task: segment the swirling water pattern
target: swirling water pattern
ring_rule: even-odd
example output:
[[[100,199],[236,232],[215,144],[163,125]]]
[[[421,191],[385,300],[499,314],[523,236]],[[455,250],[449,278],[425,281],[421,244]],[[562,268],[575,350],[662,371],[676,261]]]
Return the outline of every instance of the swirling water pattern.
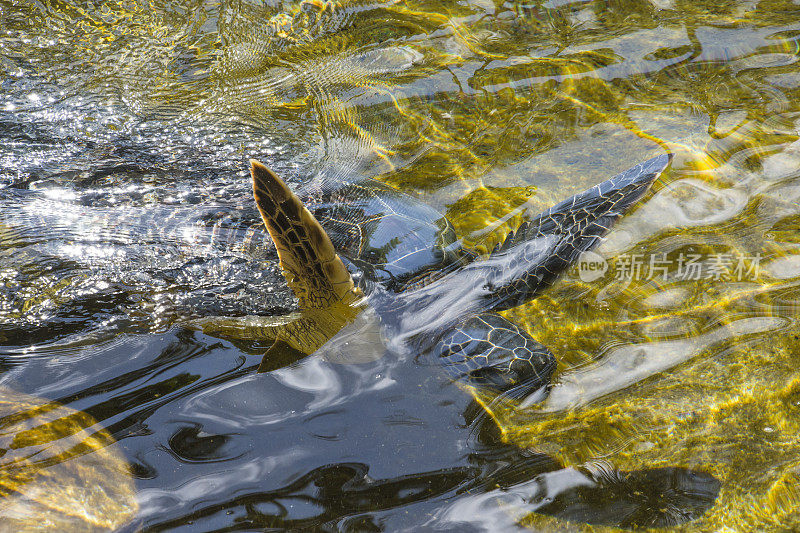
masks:
[[[218,340],[184,328],[187,319],[211,315],[281,315],[295,309],[252,201],[245,170],[248,157],[260,157],[295,186],[316,179],[376,178],[445,211],[466,243],[478,252],[490,249],[516,224],[553,203],[665,150],[676,154],[671,168],[636,212],[623,220],[595,254],[607,270],[591,279],[577,270],[537,301],[504,313],[553,351],[559,362],[555,386],[546,402],[495,411],[508,442],[546,453],[567,465],[612,465],[629,469],[677,464],[710,472],[723,483],[713,509],[686,530],[791,530],[799,528],[800,376],[797,371],[800,199],[800,7],[789,1],[598,0],[573,2],[461,1],[111,2],[0,0],[0,367],[3,386],[57,401],[89,414],[111,433],[133,469],[140,511],[132,526],[151,530],[287,527],[364,530],[404,528],[456,516],[490,528],[513,518],[546,529],[578,527],[533,514],[515,515],[477,497],[458,497],[469,475],[449,449],[447,426],[463,422],[461,406],[441,406],[452,399],[432,370],[385,363],[339,368],[315,359],[259,376],[254,371],[266,346]],[[350,461],[318,468],[312,448],[286,440],[298,426],[311,441],[346,442],[354,432],[376,431],[374,444],[395,449],[360,450]],[[423,442],[425,454],[393,466],[385,456],[409,457],[407,450]],[[392,388],[416,380],[425,394]],[[359,398],[380,398],[383,403],[363,406]]]

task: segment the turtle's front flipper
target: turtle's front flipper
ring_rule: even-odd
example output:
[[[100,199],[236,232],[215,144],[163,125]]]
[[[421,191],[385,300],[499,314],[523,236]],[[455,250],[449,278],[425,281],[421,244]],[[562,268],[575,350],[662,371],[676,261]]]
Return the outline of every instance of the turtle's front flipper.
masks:
[[[473,264],[486,269],[489,308],[493,310],[508,309],[531,299],[554,282],[559,276],[576,263],[582,253],[595,247],[616,221],[627,212],[630,207],[643,196],[653,182],[666,167],[671,159],[671,155],[662,155],[640,164],[612,178],[554,206],[521,227],[504,242],[488,261]]]
[[[255,199],[265,225],[276,246],[282,270],[300,305],[300,312],[286,317],[209,318],[195,321],[192,325],[206,333],[242,341],[255,340],[260,343],[271,342],[271,346],[265,355],[259,370],[266,371],[284,366],[316,351],[348,324],[352,323],[363,309],[362,293],[355,285],[350,274],[335,251],[329,237],[319,223],[284,182],[258,161],[251,161],[251,171]]]

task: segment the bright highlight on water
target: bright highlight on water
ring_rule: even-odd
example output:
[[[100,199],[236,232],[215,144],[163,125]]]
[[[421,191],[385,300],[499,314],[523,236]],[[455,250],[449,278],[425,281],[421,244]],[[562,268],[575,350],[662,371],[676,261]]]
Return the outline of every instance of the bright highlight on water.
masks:
[[[626,525],[656,517],[664,499],[697,518],[673,530],[789,531],[798,527],[798,381],[796,360],[799,128],[798,7],[791,3],[643,1],[569,3],[292,1],[281,3],[42,3],[0,0],[0,378],[12,411],[0,419],[10,441],[27,434],[31,471],[90,480],[58,493],[82,526],[160,530],[180,528],[386,530],[473,526],[489,530],[521,523],[543,530],[573,530],[619,513],[637,491],[650,503]],[[648,193],[584,259],[537,299],[511,306],[519,287],[507,290],[509,308],[469,327],[489,329],[511,324],[504,334],[534,339],[554,355],[550,394],[506,395],[483,385],[463,391],[465,361],[455,361],[449,373],[421,358],[400,364],[386,355],[384,319],[374,308],[360,313],[312,357],[324,313],[299,307],[252,197],[246,161],[259,158],[321,219],[353,282],[367,296],[400,289],[413,312],[388,320],[398,328],[390,352],[452,319],[448,309],[472,306],[472,275],[496,262],[490,295],[514,283],[522,271],[496,258],[511,233],[546,209],[640,162],[669,152],[674,160]],[[369,234],[373,247],[358,249],[359,227],[338,216],[345,197],[325,197],[325,184],[374,184],[384,209],[395,212],[411,198],[418,208]],[[282,350],[255,335],[200,332],[221,316],[242,327],[285,329],[294,317],[315,323],[306,345]],[[412,247],[434,267],[423,275],[395,267]],[[678,491],[646,492],[684,482],[713,498],[696,507]],[[626,487],[616,500],[581,489],[603,481]],[[121,492],[110,494],[81,461],[98,466]],[[540,257],[554,241],[545,236],[528,244],[528,257]],[[702,475],[666,485],[667,470]],[[17,496],[7,497],[16,514],[30,508]],[[654,478],[617,476],[618,472],[655,472]],[[41,406],[64,419],[51,424]],[[105,493],[119,510],[99,503]],[[54,485],[33,480],[32,490]],[[451,346],[466,345],[454,332]]]

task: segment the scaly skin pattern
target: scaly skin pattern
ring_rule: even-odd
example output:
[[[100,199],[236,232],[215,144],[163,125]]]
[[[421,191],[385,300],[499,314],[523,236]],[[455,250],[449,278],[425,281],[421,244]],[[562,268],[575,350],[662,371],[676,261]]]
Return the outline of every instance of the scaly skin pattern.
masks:
[[[580,254],[595,247],[603,236],[609,232],[614,223],[626,213],[634,203],[642,197],[671,159],[667,156],[660,156],[635,166],[616,176],[552,207],[510,235],[495,255],[501,255],[501,273],[491,272],[489,306],[494,311],[507,309],[528,301],[557,280],[560,275],[577,262]],[[544,252],[528,243],[547,241],[547,246]]]
[[[593,248],[612,226],[646,191],[672,158],[666,155],[651,159],[549,209],[514,232],[487,258],[478,261],[465,255],[462,260],[445,263],[445,272],[424,284],[412,284],[404,291],[391,280],[372,277],[366,300],[356,285],[323,227],[299,199],[274,173],[254,160],[251,167],[255,199],[266,226],[276,245],[284,275],[299,301],[301,312],[297,319],[283,324],[260,324],[258,319],[206,321],[200,326],[208,333],[238,330],[241,337],[280,340],[271,353],[289,351],[297,357],[313,353],[368,306],[380,317],[387,342],[423,357],[441,362],[452,377],[491,387],[495,392],[516,396],[548,388],[555,364],[554,355],[514,324],[495,313],[529,301],[559,278],[584,252]],[[419,267],[416,276],[430,268],[430,253],[420,261],[413,255],[425,248],[411,242],[403,255],[403,239],[396,238],[391,245],[402,252],[393,263]],[[363,208],[356,228],[363,232],[375,218],[382,219],[379,209],[369,218]],[[363,187],[352,201],[357,207],[369,195]],[[377,260],[381,267],[387,269],[386,254]],[[359,262],[368,262],[369,256],[362,251]],[[370,241],[360,234],[359,247]],[[347,197],[340,196],[341,203],[347,207]],[[265,355],[265,369],[274,367],[266,359]],[[388,215],[397,215],[393,207]]]
[[[426,368],[442,367],[451,380],[463,384],[486,417],[467,408],[463,413],[468,428],[475,427],[489,443],[486,420],[493,420],[493,402],[509,400],[539,401],[547,395],[557,360],[549,350],[497,312],[530,300],[550,285],[586,251],[591,249],[647,190],[671,159],[661,155],[554,206],[520,227],[485,259],[458,252],[457,240],[432,238],[446,234],[448,226],[432,216],[421,220],[418,233],[390,192],[384,202],[378,193],[364,186],[318,186],[319,222],[281,180],[260,163],[252,163],[255,201],[275,243],[285,277],[300,302],[300,312],[287,318],[255,317],[208,319],[194,324],[207,333],[272,345],[263,356],[260,371],[280,373],[299,366],[311,354],[328,363],[378,363],[388,355],[387,372],[394,375],[391,365],[409,365],[412,374]],[[504,443],[496,460],[491,453],[476,456],[495,472],[507,471],[505,457],[514,457],[512,464],[534,461],[552,471],[555,490],[568,498],[549,505],[548,476],[525,481],[529,507],[539,512],[606,525],[666,525],[688,521],[704,513],[715,500],[720,485],[712,475],[678,467],[626,471],[560,468],[551,458],[516,450]],[[375,439],[370,431],[354,431],[354,444],[343,442],[346,456]],[[306,449],[328,465],[340,443],[322,445]],[[458,403],[447,397],[435,404],[450,410]],[[326,221],[339,231],[330,238],[322,227]],[[446,427],[441,431],[458,433],[459,428]],[[425,388],[437,396],[442,388]],[[351,271],[359,275],[358,285],[351,276]]]
[[[516,325],[495,314],[484,314],[470,317],[460,322],[441,339],[438,345],[440,349],[438,355],[443,367],[454,379],[467,381],[471,384],[500,392],[523,385],[528,391],[548,386],[556,365],[553,356],[548,349],[533,339]]]
[[[256,161],[252,161],[252,171],[254,195],[260,212],[277,249],[281,265],[288,283],[304,309],[321,309],[337,303],[350,304],[359,299],[362,293],[354,285],[352,278],[336,252],[330,238],[313,216],[285,184],[265,167]]]

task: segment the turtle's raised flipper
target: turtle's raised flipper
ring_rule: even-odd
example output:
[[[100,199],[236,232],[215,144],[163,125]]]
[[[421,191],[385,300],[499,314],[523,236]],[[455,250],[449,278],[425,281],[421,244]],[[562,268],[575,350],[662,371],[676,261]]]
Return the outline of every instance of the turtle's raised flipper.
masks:
[[[277,248],[281,267],[290,287],[299,300],[301,312],[283,317],[268,317],[252,316],[233,318],[211,317],[194,321],[189,325],[211,335],[228,338],[240,344],[255,342],[254,350],[263,351],[265,345],[269,345],[259,371],[268,371],[285,366],[315,352],[344,327],[354,321],[363,308],[359,303],[362,296],[335,250],[326,232],[285,183],[258,161],[251,161],[251,171],[255,199],[264,222]]]
[[[256,341],[263,350],[264,343],[272,343],[262,361],[259,371],[267,371],[284,366],[316,351],[345,326],[353,321],[362,309],[360,302],[362,295],[334,248],[329,237],[320,224],[282,180],[261,163],[251,160],[251,167],[254,195],[259,211],[278,252],[281,267],[290,287],[298,299],[301,312],[288,317],[211,318],[195,321],[194,326],[206,333],[229,338],[238,342]]]
[[[350,274],[337,254],[329,237],[320,224],[282,180],[261,163],[251,159],[251,171],[255,199],[265,225],[276,246],[283,271],[289,285],[299,301],[300,307],[304,309],[322,309],[338,302],[355,303],[362,295],[355,286]]]
[[[637,201],[644,195],[650,186],[670,162],[672,155],[662,155],[647,161],[554,206],[532,220],[508,238],[486,262],[490,309],[495,310],[507,309],[525,302],[550,285],[579,259],[582,253],[595,247],[616,221]]]

